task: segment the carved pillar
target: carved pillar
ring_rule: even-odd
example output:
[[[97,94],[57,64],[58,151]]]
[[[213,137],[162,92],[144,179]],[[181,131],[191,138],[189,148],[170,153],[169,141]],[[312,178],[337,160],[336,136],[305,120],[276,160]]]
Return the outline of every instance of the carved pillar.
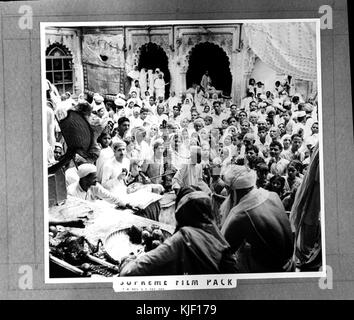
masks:
[[[176,64],[177,58],[175,52],[171,51],[170,55],[169,56],[169,61],[168,65],[170,73],[170,78],[171,76],[170,83],[170,91],[175,91],[176,94],[178,94],[178,90],[179,90],[178,86],[179,80],[179,72],[177,62]]]
[[[181,78],[180,81],[181,79],[181,93],[186,91],[187,90],[186,79],[186,74],[187,72],[183,70],[180,74]]]
[[[232,91],[233,95],[233,102],[237,104],[240,104],[245,92],[245,78],[244,61],[245,55],[243,50],[240,52],[233,52],[233,58],[234,62],[233,69],[233,74],[234,74]]]
[[[75,43],[74,45],[76,49],[75,51],[76,53],[73,58],[74,68],[74,84],[73,93],[79,94],[84,92],[84,75],[82,62],[82,58],[81,37],[81,31],[79,30],[75,32]]]

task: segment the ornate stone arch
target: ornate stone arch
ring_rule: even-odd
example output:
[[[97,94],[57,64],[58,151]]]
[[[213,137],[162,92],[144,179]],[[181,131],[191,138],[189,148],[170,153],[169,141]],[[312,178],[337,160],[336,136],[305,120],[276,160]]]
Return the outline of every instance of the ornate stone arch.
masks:
[[[205,43],[209,43],[214,45],[220,48],[225,54],[228,60],[229,64],[230,73],[232,74],[231,56],[231,52],[228,53],[229,50],[225,50],[220,44],[218,41],[212,40],[214,41],[206,40],[208,41],[203,41],[195,44],[189,48],[187,52],[183,57],[181,62],[181,66],[184,72],[185,72],[188,70],[189,64],[189,59],[195,48],[201,44]]]
[[[186,55],[184,66],[182,66],[182,73],[185,72],[186,86],[190,86],[194,83],[198,83],[204,72],[201,68],[208,66],[211,77],[215,77],[213,86],[217,85],[217,89],[222,90],[228,94],[232,93],[232,85],[234,77],[232,70],[233,70],[230,57],[220,45],[218,42],[204,41],[198,43],[192,47],[190,49]],[[217,61],[213,61],[208,57],[213,57],[213,59],[217,59]]]
[[[153,44],[154,44],[162,49],[166,55],[167,58],[170,59],[170,56],[169,51],[167,47],[162,45],[163,44],[156,42],[158,41],[148,41],[140,44],[139,45],[133,53],[132,57],[133,65],[138,65],[141,53],[142,48],[150,43]]]

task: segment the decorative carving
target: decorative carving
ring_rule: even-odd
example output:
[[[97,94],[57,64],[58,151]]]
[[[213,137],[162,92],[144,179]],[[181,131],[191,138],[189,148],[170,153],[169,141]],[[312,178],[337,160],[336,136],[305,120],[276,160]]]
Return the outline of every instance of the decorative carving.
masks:
[[[217,45],[223,49],[231,62],[232,47],[233,43],[233,37],[232,33],[216,33],[208,32],[203,34],[198,33],[192,34],[185,34],[181,37],[177,38],[176,43],[176,47],[178,51],[178,54],[183,55],[187,55],[192,49],[196,45],[200,43],[207,42],[213,43],[213,44]]]
[[[141,34],[142,33],[138,34],[133,34],[132,37],[133,48],[131,49],[135,52],[145,44],[150,42],[154,43],[163,48],[165,52],[171,51],[170,50],[169,34],[152,34],[148,35],[147,33]]]
[[[250,74],[252,73],[257,57],[255,53],[250,49],[252,48],[248,48],[245,53],[244,56],[244,67],[245,73]]]

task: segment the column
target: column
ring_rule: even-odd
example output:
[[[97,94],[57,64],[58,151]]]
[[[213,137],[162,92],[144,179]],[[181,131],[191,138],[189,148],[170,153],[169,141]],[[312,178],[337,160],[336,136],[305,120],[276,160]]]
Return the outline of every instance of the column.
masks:
[[[186,81],[186,72],[187,74],[186,70],[182,69],[180,73],[180,83],[181,87],[180,88],[180,93],[185,92],[187,90]]]
[[[74,58],[73,56],[74,72],[74,77],[75,77],[73,85],[73,93],[79,94],[84,92],[84,78],[82,60],[82,42],[81,44],[82,35],[80,30],[79,30],[75,32],[73,47],[75,51]]]
[[[236,72],[236,53],[234,52],[232,52],[231,57],[231,64],[230,66],[232,78],[232,87],[231,89],[232,103],[237,103],[237,83],[237,79],[240,75]]]
[[[168,66],[170,74],[170,91],[174,91],[177,93],[176,89],[177,73],[177,65],[176,67],[174,52],[171,52],[169,55],[168,62]]]
[[[244,90],[243,92],[244,86],[244,52],[242,51],[237,53],[233,53],[235,64],[234,62],[233,72],[235,75],[235,79],[233,82],[233,91],[234,97],[233,102],[237,104],[240,104],[242,99],[244,95]]]

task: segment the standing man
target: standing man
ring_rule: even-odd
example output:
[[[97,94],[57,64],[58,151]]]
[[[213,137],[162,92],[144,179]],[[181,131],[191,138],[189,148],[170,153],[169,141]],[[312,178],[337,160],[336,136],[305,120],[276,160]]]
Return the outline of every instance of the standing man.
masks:
[[[124,186],[124,180],[128,173],[130,169],[130,160],[126,156],[126,143],[121,140],[113,143],[112,147],[114,154],[114,158],[108,161],[103,165],[102,172],[102,185],[109,190],[112,190],[120,186]]]
[[[161,97],[164,99],[165,97],[165,82],[163,77],[163,73],[160,72],[154,82],[155,96],[156,100],[157,99]]]
[[[211,79],[209,75],[208,70],[206,70],[202,77],[201,82],[200,84],[204,91],[205,92],[207,92],[208,87],[211,83]]]
[[[257,177],[256,172],[244,166],[232,165],[224,172],[223,180],[230,190],[229,195],[221,207],[222,219],[222,227],[221,231],[230,245],[232,251],[236,253],[236,265],[238,273],[286,272],[293,271],[293,263],[292,258],[294,245],[290,222],[283,205],[278,195],[261,188],[255,188]]]

